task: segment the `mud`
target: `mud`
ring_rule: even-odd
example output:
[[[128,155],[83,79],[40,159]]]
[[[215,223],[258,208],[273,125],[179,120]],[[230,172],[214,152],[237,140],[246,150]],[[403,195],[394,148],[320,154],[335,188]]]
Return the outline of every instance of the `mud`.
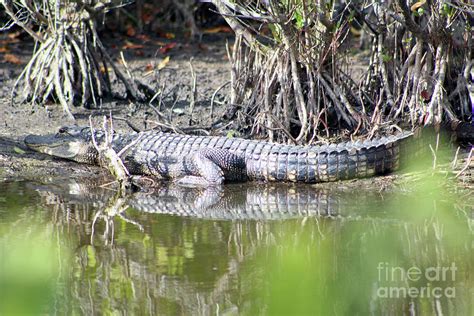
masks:
[[[211,133],[225,135],[232,126],[231,122],[221,119],[225,112],[229,94],[229,85],[221,86],[230,80],[230,67],[226,51],[226,42],[233,40],[223,34],[219,35],[213,34],[203,38],[203,42],[197,43],[157,38],[138,43],[142,47],[135,49],[123,49],[131,44],[122,39],[104,39],[113,57],[118,60],[122,50],[132,76],[138,78],[157,91],[161,91],[161,107],[156,100],[151,106],[128,101],[105,100],[96,108],[87,109],[78,107],[71,108],[76,121],[70,119],[59,105],[53,103],[42,106],[12,102],[11,95],[15,81],[30,58],[33,50],[33,44],[27,40],[15,41],[8,44],[8,52],[13,53],[21,60],[21,64],[0,63],[0,181],[23,180],[35,180],[48,177],[62,177],[66,175],[79,178],[94,174],[107,172],[98,167],[81,165],[71,162],[57,159],[30,151],[23,143],[24,137],[29,134],[42,134],[55,132],[60,127],[66,125],[88,125],[90,116],[97,127],[105,114],[114,116],[114,129],[120,132],[131,131],[125,120],[142,130],[163,126],[163,122],[184,129],[191,126],[197,132],[202,128],[210,130]],[[347,181],[340,183],[319,185],[362,187],[370,186],[377,190],[383,190],[401,179],[398,174],[374,179]],[[191,64],[196,77],[196,102],[191,114],[190,102],[192,93],[192,77]],[[214,101],[214,116],[211,117],[209,107],[213,94],[218,89]],[[117,93],[124,95],[124,88],[115,81],[113,83]],[[159,66],[167,56],[170,60],[162,69],[158,70]],[[171,42],[175,46],[170,49],[163,51]],[[8,34],[0,34],[0,40],[5,40]],[[4,60],[5,52],[0,52],[0,60]],[[210,129],[210,125],[222,127]]]
[[[211,35],[199,43],[151,38],[138,44],[143,46],[139,48],[125,49],[131,43],[116,39],[104,39],[113,57],[118,61],[122,50],[131,74],[161,93],[161,106],[158,106],[158,98],[151,106],[128,101],[104,100],[95,108],[88,109],[77,107],[70,108],[76,120],[70,120],[59,104],[52,103],[42,106],[12,102],[11,94],[16,80],[31,56],[33,49],[33,43],[27,40],[8,41],[7,52],[0,52],[0,60],[5,61],[5,54],[14,54],[22,62],[18,64],[4,62],[0,63],[0,179],[41,177],[63,173],[82,174],[96,168],[73,164],[31,152],[23,144],[24,137],[29,134],[42,134],[54,132],[60,127],[66,125],[88,125],[90,115],[95,124],[99,124],[105,114],[114,116],[114,129],[121,132],[131,131],[125,120],[142,130],[153,128],[169,120],[172,125],[182,127],[208,127],[222,116],[225,109],[224,104],[229,93],[227,85],[217,92],[214,99],[214,117],[210,117],[209,104],[215,91],[230,79],[229,65],[226,50],[226,35]],[[196,95],[195,104],[191,114],[190,103],[192,92],[192,75],[191,64],[196,77]],[[115,91],[118,95],[125,95],[125,89],[112,78]],[[162,69],[158,70],[160,64],[167,56],[170,60]],[[175,46],[165,52],[161,49],[171,43]],[[7,34],[0,34],[0,40],[7,41]],[[159,117],[157,110],[165,117]]]

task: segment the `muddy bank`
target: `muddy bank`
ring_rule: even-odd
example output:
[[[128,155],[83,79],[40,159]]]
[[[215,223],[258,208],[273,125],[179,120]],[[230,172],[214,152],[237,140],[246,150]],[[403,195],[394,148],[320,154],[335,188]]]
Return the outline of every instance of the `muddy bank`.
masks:
[[[11,93],[16,79],[29,59],[33,48],[32,43],[11,44],[10,48],[21,60],[22,64],[3,63],[0,68],[0,180],[31,179],[69,175],[73,177],[86,177],[92,173],[107,173],[98,167],[81,165],[35,153],[26,148],[23,144],[24,137],[29,134],[42,134],[55,132],[60,127],[66,125],[88,125],[89,115],[97,125],[103,116],[112,114],[114,118],[114,126],[117,131],[126,132],[131,130],[126,120],[141,130],[159,127],[170,129],[174,126],[189,131],[199,133],[201,128],[208,129],[213,126],[211,133],[223,135],[233,129],[232,122],[221,119],[226,110],[225,103],[228,102],[229,85],[223,85],[230,80],[230,66],[228,62],[225,44],[226,38],[199,43],[176,42],[172,49],[163,52],[161,48],[166,44],[160,38],[145,42],[140,50],[125,50],[124,54],[132,74],[161,93],[152,105],[113,100],[104,101],[96,108],[89,109],[79,108],[71,108],[76,120],[72,122],[58,104],[49,104],[45,106],[11,104]],[[383,190],[397,182],[404,181],[404,176],[392,175],[368,180],[347,181],[333,184],[319,184],[325,186],[333,186],[372,187]],[[119,56],[120,50],[128,43],[108,41],[113,56]],[[193,70],[196,76],[195,105],[191,112],[190,102],[193,93],[192,84],[192,74]],[[210,116],[209,105],[214,94],[214,117]],[[116,84],[116,91],[119,95],[124,93],[124,88]],[[472,166],[465,174],[472,180]],[[462,159],[457,168],[462,167]]]
[[[209,127],[221,117],[225,109],[224,105],[228,91],[228,86],[221,87],[230,77],[225,43],[226,37],[217,35],[200,43],[193,43],[174,41],[172,50],[161,50],[171,42],[159,38],[151,39],[141,44],[141,49],[124,49],[131,43],[114,39],[105,40],[113,56],[117,59],[122,49],[132,75],[161,93],[152,105],[135,103],[127,101],[105,100],[95,108],[88,109],[75,107],[71,108],[75,121],[70,120],[60,106],[52,103],[42,106],[12,102],[11,93],[16,80],[31,56],[33,49],[33,43],[26,41],[9,41],[8,52],[0,52],[0,60],[4,60],[6,54],[14,54],[21,63],[1,63],[0,68],[0,178],[25,178],[38,177],[64,173],[84,174],[97,167],[89,167],[54,159],[29,151],[23,144],[24,137],[29,134],[42,134],[56,132],[59,127],[67,125],[88,125],[89,115],[97,125],[103,116],[112,114],[114,118],[114,126],[117,131],[124,132],[131,130],[125,120],[142,130],[159,126],[200,127]],[[191,113],[190,104],[192,92],[192,70],[196,76],[195,104]],[[124,88],[114,80],[116,93],[124,96]],[[209,105],[214,92],[214,115],[211,119]],[[0,40],[7,40],[7,34],[2,34]]]
[[[161,38],[142,44],[144,48],[132,50],[123,50],[125,58],[132,75],[161,93],[153,103],[154,109],[146,104],[139,104],[126,101],[109,101],[105,100],[94,109],[72,108],[76,121],[70,121],[58,104],[49,104],[44,107],[11,103],[11,93],[16,79],[29,59],[33,48],[31,44],[10,44],[10,50],[21,60],[22,64],[3,63],[0,67],[0,136],[21,137],[28,133],[51,132],[64,125],[71,124],[83,125],[87,123],[89,115],[96,117],[112,113],[114,117],[125,118],[131,121],[140,128],[153,128],[157,122],[164,122],[163,118],[159,117],[155,109],[164,115],[165,119],[182,126],[188,126],[190,110],[189,106],[192,92],[191,63],[196,77],[196,100],[192,115],[192,125],[206,126],[211,123],[208,108],[213,93],[224,83],[230,79],[229,68],[225,45],[225,37],[219,40],[199,43],[174,42],[173,48],[161,53],[159,48],[166,44]],[[223,110],[222,104],[228,94],[228,85],[215,94],[215,119],[221,115]],[[123,42],[108,41],[108,45],[113,56],[117,61],[121,48],[131,45]],[[115,91],[119,95],[124,95],[124,87],[119,85],[113,78]],[[116,127],[119,131],[127,126],[121,121],[116,121]],[[0,60],[4,59],[4,53],[0,53]],[[166,58],[170,58],[168,62],[162,63]],[[160,106],[157,101],[162,101]]]

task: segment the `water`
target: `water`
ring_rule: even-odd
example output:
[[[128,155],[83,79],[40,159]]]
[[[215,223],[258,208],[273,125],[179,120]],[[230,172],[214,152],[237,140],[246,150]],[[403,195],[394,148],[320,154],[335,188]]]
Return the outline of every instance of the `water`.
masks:
[[[472,314],[472,234],[473,230],[472,197],[468,194],[445,189],[452,186],[444,180],[429,176],[393,190],[377,190],[360,187],[323,189],[311,186],[244,184],[227,185],[224,190],[187,189],[164,185],[154,192],[144,192],[124,199],[108,187],[102,188],[95,183],[61,179],[41,182],[9,182],[0,184],[0,314],[131,314],[136,315],[179,314],[202,315],[269,314],[410,314]]]

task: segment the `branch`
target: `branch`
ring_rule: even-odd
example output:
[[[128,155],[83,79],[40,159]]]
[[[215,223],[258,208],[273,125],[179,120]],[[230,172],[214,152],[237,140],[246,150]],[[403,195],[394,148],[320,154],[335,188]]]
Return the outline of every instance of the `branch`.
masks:
[[[11,6],[11,0],[1,0],[1,2],[0,2],[5,8],[6,13],[10,16],[15,24],[22,28],[31,36],[37,41],[41,43],[44,43],[44,38],[40,35],[35,32],[28,26],[19,20],[13,10]]]
[[[426,39],[428,36],[428,34],[422,30],[418,24],[413,20],[411,16],[411,12],[406,3],[406,0],[398,0],[398,5],[400,6],[405,22],[406,25],[410,32],[416,37],[420,39]]]
[[[225,4],[223,4],[221,0],[210,0],[215,5],[219,12],[224,18],[229,25],[234,31],[238,35],[242,35],[246,42],[248,46],[251,46],[259,44],[254,35],[251,33],[244,27],[240,24],[233,14]]]

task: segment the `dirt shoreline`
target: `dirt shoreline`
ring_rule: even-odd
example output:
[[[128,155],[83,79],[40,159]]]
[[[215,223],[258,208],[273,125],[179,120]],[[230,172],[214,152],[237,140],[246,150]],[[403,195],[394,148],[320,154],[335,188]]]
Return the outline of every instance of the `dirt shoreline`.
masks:
[[[96,124],[100,124],[103,116],[112,114],[114,118],[114,128],[120,132],[131,131],[124,118],[140,129],[149,129],[157,126],[163,119],[156,113],[156,109],[144,104],[113,100],[105,102],[98,109],[71,108],[76,120],[72,122],[58,104],[39,106],[12,104],[10,96],[16,79],[31,56],[32,44],[24,45],[16,44],[11,49],[18,53],[23,63],[19,65],[3,63],[0,69],[0,181],[9,181],[17,179],[34,179],[51,176],[63,176],[68,173],[73,177],[82,177],[99,172],[107,173],[98,167],[82,165],[49,157],[28,150],[23,143],[24,137],[29,134],[43,134],[56,132],[59,127],[67,125],[88,125],[89,115]],[[223,115],[226,109],[224,104],[229,93],[228,85],[221,88],[215,97],[214,117],[210,118],[209,107],[213,93],[230,79],[230,66],[226,54],[225,39],[192,44],[178,41],[175,47],[164,55],[158,52],[161,39],[145,44],[139,55],[136,51],[127,51],[125,57],[132,74],[157,90],[163,91],[163,105],[159,110],[174,126],[183,127],[191,126],[189,113],[192,90],[191,63],[197,78],[195,107],[192,113],[192,126],[209,126]],[[373,186],[375,190],[392,185],[400,176],[392,175],[368,180],[347,181],[337,184],[322,184],[326,185]],[[170,56],[169,61],[163,69],[150,72],[149,67],[156,69],[166,56]],[[111,48],[112,56],[119,56],[119,48]],[[109,47],[121,47],[121,43],[109,43]],[[123,87],[117,87],[117,93],[123,93]]]
[[[100,124],[104,115],[115,117],[114,128],[120,132],[131,131],[124,118],[140,129],[154,128],[162,120],[154,109],[148,105],[116,100],[104,101],[99,108],[89,109],[74,107],[70,109],[77,120],[72,121],[58,104],[50,104],[43,106],[11,103],[11,93],[16,79],[30,58],[34,43],[26,41],[9,44],[9,50],[21,59],[22,64],[2,63],[0,67],[0,179],[29,178],[64,174],[68,172],[79,175],[87,174],[91,168],[97,171],[95,167],[84,166],[50,158],[30,151],[23,144],[24,137],[29,134],[43,134],[56,132],[59,127],[67,125],[89,125],[89,115],[95,124]],[[189,110],[192,91],[191,63],[197,78],[195,106],[192,113],[193,126],[208,126],[223,114],[225,109],[223,105],[228,94],[228,85],[215,94],[214,118],[210,117],[208,107],[213,94],[222,84],[230,79],[230,66],[228,62],[225,44],[227,39],[223,38],[202,43],[191,43],[175,41],[176,45],[165,54],[160,52],[160,47],[166,44],[166,40],[156,38],[144,43],[142,49],[124,51],[128,66],[134,76],[158,91],[163,91],[161,112],[174,126],[189,126]],[[117,60],[121,49],[127,43],[109,39],[105,39],[113,57]],[[163,69],[158,70],[158,66],[166,57],[170,57]],[[124,88],[115,84],[117,94],[124,94]],[[0,60],[4,59],[5,53],[0,52]],[[7,34],[0,34],[0,39],[5,39]]]

